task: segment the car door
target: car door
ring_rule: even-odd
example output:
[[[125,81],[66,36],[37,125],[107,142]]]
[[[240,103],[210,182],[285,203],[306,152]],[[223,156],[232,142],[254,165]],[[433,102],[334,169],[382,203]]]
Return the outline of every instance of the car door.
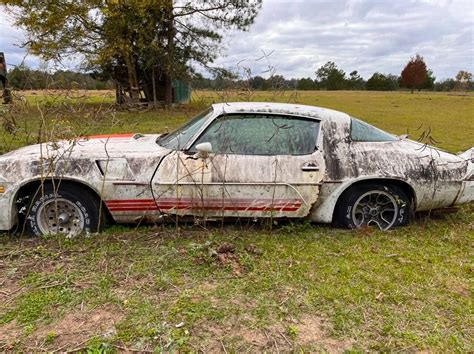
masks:
[[[168,156],[159,170],[157,181],[166,182],[156,187],[161,192],[157,203],[173,213],[215,217],[301,217],[307,215],[317,199],[324,172],[324,160],[317,146],[320,122],[310,118],[270,114],[226,114],[215,119],[194,142],[187,152],[177,151]],[[203,143],[210,143],[213,151],[205,158],[196,157],[198,152],[196,146]]]
[[[207,160],[189,154],[183,151],[176,150],[164,157],[159,166],[153,179],[153,195],[156,205],[161,212],[167,214],[206,216],[206,208],[203,207],[210,197],[209,188],[212,182],[210,165]]]

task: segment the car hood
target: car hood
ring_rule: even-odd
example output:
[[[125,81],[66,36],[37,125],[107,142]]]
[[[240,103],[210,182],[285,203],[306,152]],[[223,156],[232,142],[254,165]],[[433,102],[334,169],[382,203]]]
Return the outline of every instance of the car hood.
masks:
[[[156,140],[159,135],[125,134],[117,134],[115,135],[100,135],[84,137],[68,141],[51,142],[27,146],[10,152],[0,156],[0,160],[26,160],[30,161],[38,159],[52,159],[61,157],[74,158],[94,158],[123,157],[131,155],[152,153],[159,154],[168,150],[156,144]]]
[[[125,163],[130,163],[130,172],[139,173],[143,164],[147,162],[151,164],[162,156],[166,155],[170,150],[160,146],[156,142],[158,135],[124,134],[112,135],[82,137],[73,141],[60,141],[55,143],[51,142],[28,146],[19,149],[0,156],[0,180],[12,181],[49,173],[52,167],[58,172],[74,175],[82,175],[96,164],[91,164],[91,160],[97,162],[101,160],[116,161],[118,168]],[[72,160],[76,163],[71,164]]]

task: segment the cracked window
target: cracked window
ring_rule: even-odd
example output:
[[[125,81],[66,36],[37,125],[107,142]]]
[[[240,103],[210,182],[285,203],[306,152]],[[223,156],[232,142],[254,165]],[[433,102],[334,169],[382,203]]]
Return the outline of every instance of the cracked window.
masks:
[[[194,146],[200,143],[208,142],[212,144],[213,152],[225,154],[262,155],[304,155],[313,153],[316,149],[316,145],[319,128],[319,121],[311,119],[300,118],[276,115],[251,115],[233,114],[222,116],[214,121],[198,139],[195,143]]]

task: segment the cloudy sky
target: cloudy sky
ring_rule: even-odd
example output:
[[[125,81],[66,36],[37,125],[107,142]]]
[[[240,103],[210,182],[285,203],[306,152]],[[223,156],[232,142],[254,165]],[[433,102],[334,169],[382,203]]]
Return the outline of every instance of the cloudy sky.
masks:
[[[267,60],[257,60],[264,53],[273,53],[267,58],[278,74],[288,77],[313,77],[316,69],[329,60],[333,61],[348,73],[357,69],[361,75],[368,79],[374,71],[399,74],[409,58],[417,53],[421,54],[438,79],[453,77],[461,69],[474,71],[474,0],[299,0],[287,1],[263,0],[263,7],[254,24],[248,32],[228,33],[226,48],[215,64],[233,68],[238,63],[251,69],[254,76],[263,73],[268,65]],[[17,64],[25,58],[26,52],[17,46],[23,39],[22,32],[11,25],[11,20],[0,18],[0,51],[6,52],[8,63]],[[28,55],[25,62],[33,67],[38,65],[39,59]]]

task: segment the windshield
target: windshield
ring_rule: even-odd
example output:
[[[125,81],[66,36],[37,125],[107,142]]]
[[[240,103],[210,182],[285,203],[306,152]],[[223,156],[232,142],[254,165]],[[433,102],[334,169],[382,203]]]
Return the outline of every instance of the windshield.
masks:
[[[206,120],[210,117],[213,111],[212,108],[210,108],[203,112],[202,112],[192,119],[187,123],[173,132],[169,134],[158,137],[156,143],[162,146],[172,150],[179,150],[183,148],[199,130],[203,125]]]

